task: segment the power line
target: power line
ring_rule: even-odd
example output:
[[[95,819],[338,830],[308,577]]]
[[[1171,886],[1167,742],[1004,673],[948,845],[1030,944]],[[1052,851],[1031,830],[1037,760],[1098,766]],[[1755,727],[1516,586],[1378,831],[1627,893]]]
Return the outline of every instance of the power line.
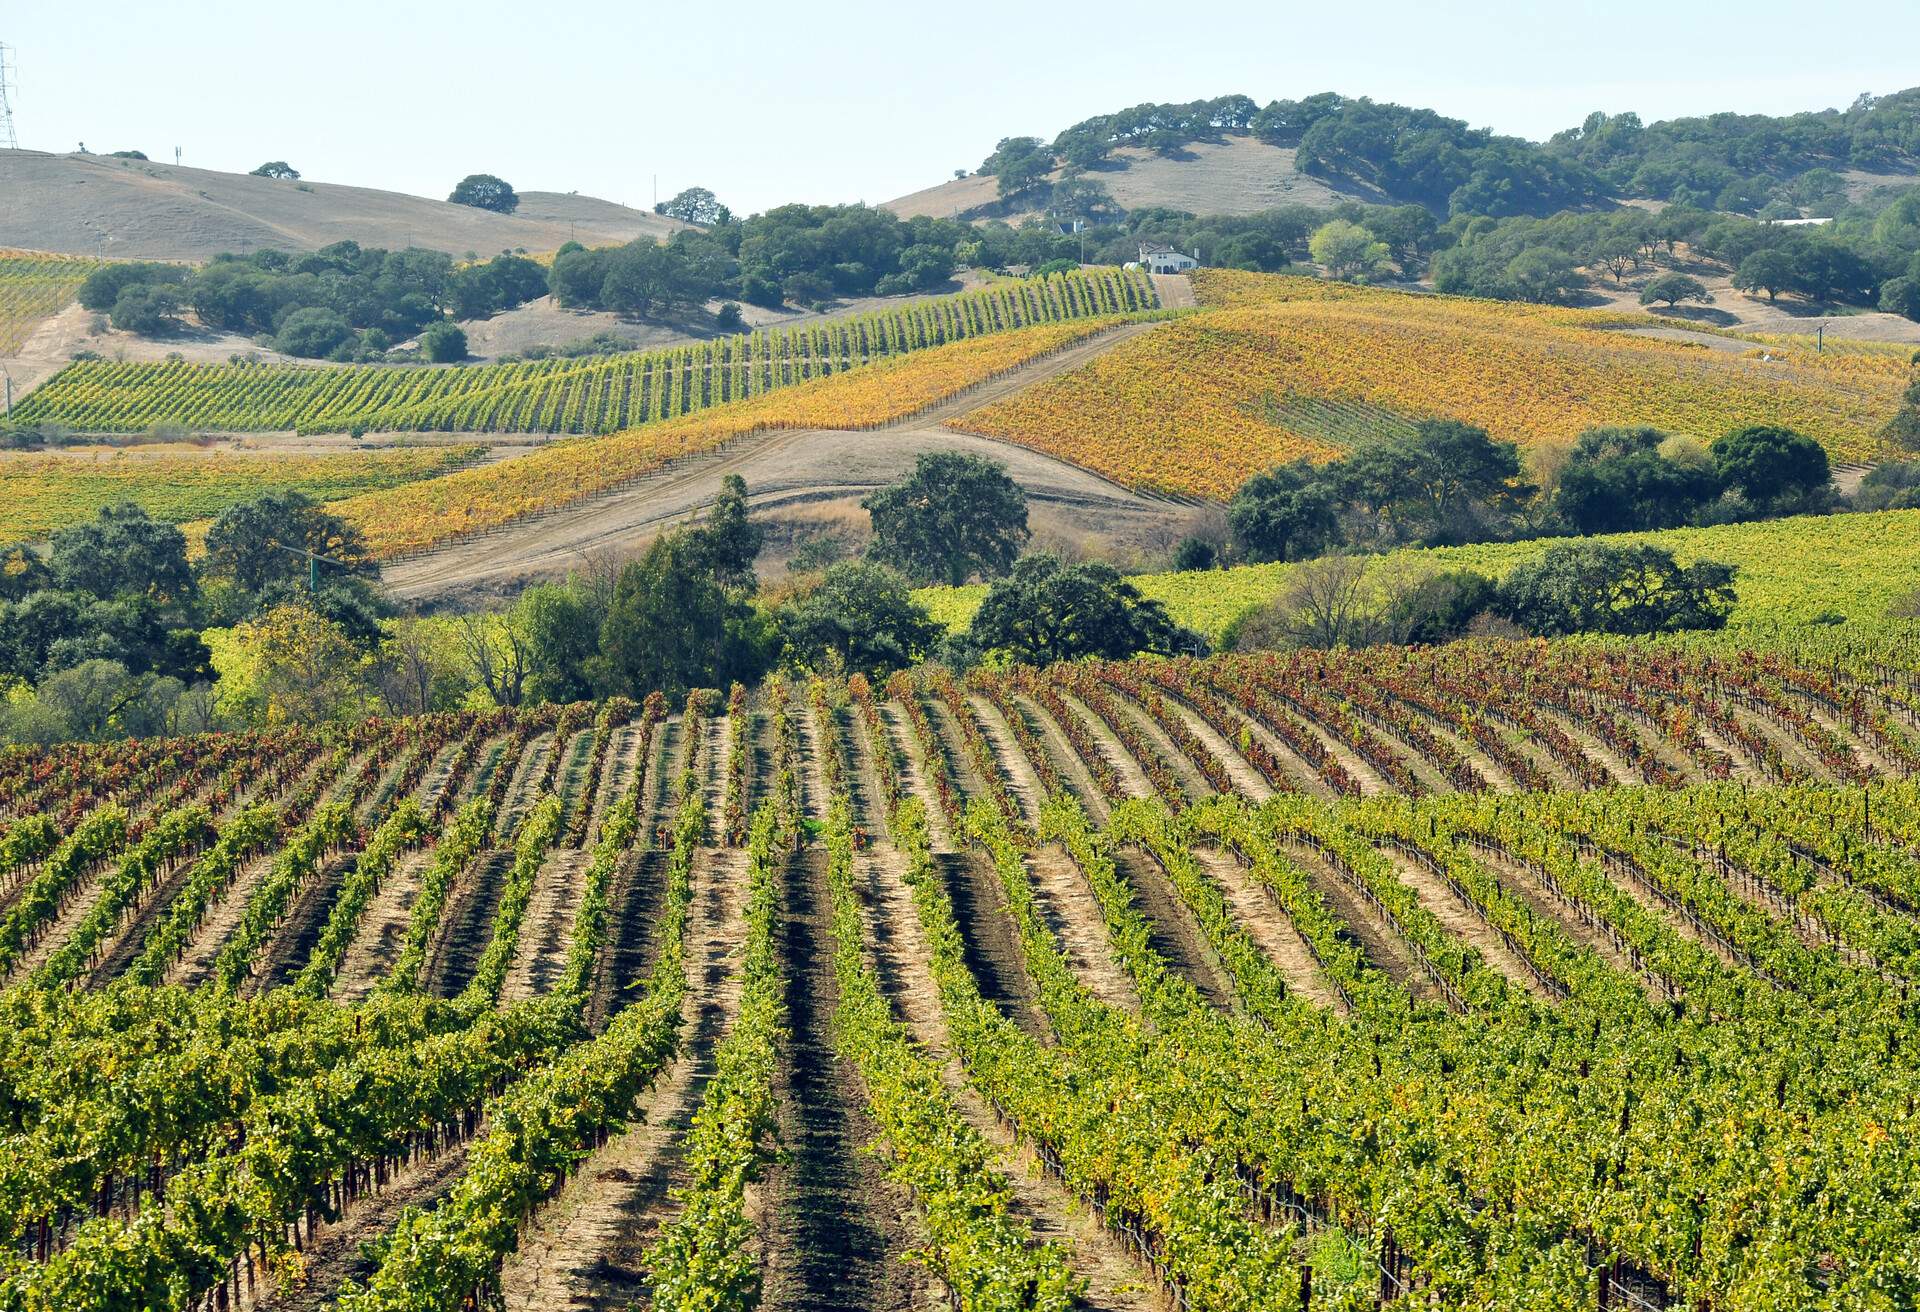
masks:
[[[0,148],[12,150],[20,149],[13,122],[11,103],[13,93],[17,91],[18,82],[17,63],[14,49],[0,42]]]

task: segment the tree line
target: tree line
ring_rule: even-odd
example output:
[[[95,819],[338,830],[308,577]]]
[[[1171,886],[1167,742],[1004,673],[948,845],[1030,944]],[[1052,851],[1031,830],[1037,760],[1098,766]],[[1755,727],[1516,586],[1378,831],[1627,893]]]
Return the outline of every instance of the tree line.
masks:
[[[1029,135],[1002,139],[976,172],[996,178],[1001,198],[1028,197],[1064,169],[1069,178],[1111,166],[1112,152],[1128,146],[1177,157],[1191,145],[1241,134],[1294,150],[1300,171],[1374,193],[1384,201],[1417,203],[1451,217],[1536,215],[1627,196],[1774,218],[1830,204],[1842,194],[1842,169],[1881,171],[1908,166],[1920,152],[1920,87],[1884,97],[1861,96],[1848,108],[1782,116],[1719,114],[1646,124],[1635,114],[1596,112],[1542,144],[1495,134],[1433,111],[1328,92],[1264,105],[1238,94],[1181,103],[1145,104],[1090,118],[1060,131],[1050,142]]]
[[[160,337],[179,330],[181,311],[190,309],[208,327],[246,335],[285,354],[338,361],[383,360],[396,342],[421,336],[421,354],[430,361],[463,358],[466,339],[452,321],[484,318],[547,293],[547,272],[538,262],[513,253],[458,266],[448,254],[416,248],[394,251],[342,241],[305,254],[263,249],[245,256],[221,255],[198,269],[159,263],[110,264],[93,272],[77,294],[83,307],[108,315],[114,328]]]

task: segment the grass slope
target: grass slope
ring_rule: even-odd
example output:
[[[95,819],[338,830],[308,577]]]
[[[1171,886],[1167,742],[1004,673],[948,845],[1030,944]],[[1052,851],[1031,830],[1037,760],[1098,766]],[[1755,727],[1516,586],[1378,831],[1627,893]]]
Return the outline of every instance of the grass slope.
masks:
[[[1656,543],[1685,560],[1708,558],[1738,565],[1738,603],[1729,625],[1729,637],[1744,641],[1786,631],[1825,627],[1813,623],[1817,617],[1838,615],[1849,625],[1870,626],[1884,622],[1891,603],[1920,589],[1920,509],[1788,519],[1597,538],[1589,541]],[[1137,576],[1134,581],[1144,595],[1164,602],[1175,619],[1214,638],[1247,609],[1269,602],[1283,587],[1297,564],[1271,564],[1222,570]],[[1473,568],[1496,576],[1568,539],[1558,538],[1398,552],[1378,558],[1381,562],[1435,569]],[[917,594],[939,621],[956,630],[969,623],[986,590],[977,585],[960,589],[933,588]]]
[[[1044,450],[1135,488],[1224,499],[1253,472],[1294,458],[1329,461],[1351,446],[1357,434],[1428,415],[1462,418],[1523,446],[1563,441],[1599,424],[1647,423],[1710,441],[1748,423],[1785,423],[1818,438],[1839,460],[1868,460],[1885,453],[1874,435],[1895,409],[1908,372],[1906,347],[1860,343],[1831,345],[1823,355],[1803,346],[1755,343],[1746,351],[1724,351],[1617,331],[1647,317],[1396,292],[1297,278],[1202,269],[1194,281],[1207,308],[1169,329],[1126,343],[1074,372],[952,421],[952,426]]]

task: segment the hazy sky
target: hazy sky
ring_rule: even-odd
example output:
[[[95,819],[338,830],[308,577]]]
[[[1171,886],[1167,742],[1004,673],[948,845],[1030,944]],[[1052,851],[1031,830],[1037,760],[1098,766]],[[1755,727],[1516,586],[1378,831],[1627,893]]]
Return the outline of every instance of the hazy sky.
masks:
[[[18,49],[15,119],[22,146],[49,151],[141,149],[153,158],[237,171],[284,157],[311,178],[441,196],[466,172],[497,172],[521,189],[576,190],[642,206],[690,184],[707,185],[742,213],[792,200],[881,202],[977,165],[1002,135],[1050,135],[1076,120],[1131,104],[1245,93],[1261,103],[1328,90],[1421,106],[1537,140],[1599,108],[1656,118],[1724,109],[1772,113],[1826,107],[1920,83],[1920,2],[1861,0],[1824,12],[1799,0],[1690,3],[1562,0],[1460,6],[1410,0],[1363,3],[1055,4],[985,0],[950,6],[818,0],[740,0],[672,5],[584,0],[561,4],[340,0],[319,4],[97,2],[88,6],[17,2],[0,7],[0,40]]]

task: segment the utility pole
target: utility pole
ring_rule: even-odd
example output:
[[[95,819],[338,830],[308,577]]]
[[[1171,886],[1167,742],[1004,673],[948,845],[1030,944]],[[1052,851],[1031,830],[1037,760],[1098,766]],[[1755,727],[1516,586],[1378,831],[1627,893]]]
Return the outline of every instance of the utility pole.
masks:
[[[0,375],[4,375],[5,407],[5,414],[10,417],[11,409],[12,383],[10,372],[6,370],[4,366],[0,366]]]
[[[18,150],[19,146],[13,123],[11,102],[18,89],[18,75],[14,49],[0,42],[0,149]]]
[[[345,562],[300,548],[276,542],[271,542],[265,545],[306,558],[309,565],[309,585],[310,595],[318,592],[318,565],[323,561],[344,570],[350,568]]]

